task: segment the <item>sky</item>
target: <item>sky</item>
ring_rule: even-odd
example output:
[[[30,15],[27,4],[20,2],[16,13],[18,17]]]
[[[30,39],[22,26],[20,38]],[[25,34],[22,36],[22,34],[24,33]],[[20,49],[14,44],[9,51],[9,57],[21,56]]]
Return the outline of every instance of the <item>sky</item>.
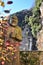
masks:
[[[4,1],[5,5],[5,7],[0,6],[0,16],[4,16],[12,14],[20,11],[25,9],[29,9],[34,6],[35,0],[1,0]],[[9,5],[6,3],[9,1],[13,1],[13,4]],[[9,14],[8,12],[8,14],[3,11],[5,10],[11,10]]]

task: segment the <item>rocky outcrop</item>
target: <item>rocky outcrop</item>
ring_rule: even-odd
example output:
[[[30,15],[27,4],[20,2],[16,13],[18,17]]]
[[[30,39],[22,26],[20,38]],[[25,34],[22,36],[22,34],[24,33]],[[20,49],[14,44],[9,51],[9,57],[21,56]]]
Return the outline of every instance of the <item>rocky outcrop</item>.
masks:
[[[39,51],[43,51],[43,1],[40,7],[41,16],[42,22],[41,20],[42,25],[42,29],[40,31],[37,36],[37,47]]]
[[[41,52],[39,57],[40,63],[40,65],[43,65],[43,52]]]
[[[39,51],[43,51],[43,27],[39,33],[38,32],[37,39],[37,47]]]

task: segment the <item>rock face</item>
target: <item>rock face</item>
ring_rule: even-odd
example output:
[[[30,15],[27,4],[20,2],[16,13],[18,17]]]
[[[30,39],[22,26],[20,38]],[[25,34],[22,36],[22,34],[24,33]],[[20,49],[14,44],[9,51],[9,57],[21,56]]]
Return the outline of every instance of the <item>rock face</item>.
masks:
[[[38,34],[37,46],[37,47],[39,51],[43,51],[43,27],[42,29]]]
[[[40,32],[39,32],[37,37],[38,37],[37,43],[37,47],[39,51],[43,51],[43,1],[40,7],[41,14],[42,24],[42,28]]]
[[[43,53],[42,51],[39,57],[40,63],[40,65],[43,65]]]
[[[41,17],[43,17],[43,3],[42,1],[40,8],[41,13]]]
[[[42,24],[43,26],[43,1],[40,7],[41,14]]]
[[[21,23],[22,25],[24,18],[25,20],[25,16],[28,15],[28,17],[32,15],[32,8],[28,10],[26,9],[23,10],[15,13],[10,16],[15,15],[17,16],[19,21],[18,25],[21,27]]]

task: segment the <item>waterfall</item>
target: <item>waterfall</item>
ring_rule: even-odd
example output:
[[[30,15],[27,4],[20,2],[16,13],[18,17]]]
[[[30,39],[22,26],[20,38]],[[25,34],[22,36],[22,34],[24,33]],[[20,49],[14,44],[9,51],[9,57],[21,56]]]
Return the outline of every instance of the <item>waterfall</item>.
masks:
[[[33,50],[32,49],[32,38],[30,38],[30,44],[29,51]]]
[[[31,33],[28,26],[26,25],[23,31],[22,32],[23,39],[21,43],[20,50],[21,52],[21,50],[24,51],[31,51],[32,49],[32,38]],[[27,35],[28,34],[30,35]]]

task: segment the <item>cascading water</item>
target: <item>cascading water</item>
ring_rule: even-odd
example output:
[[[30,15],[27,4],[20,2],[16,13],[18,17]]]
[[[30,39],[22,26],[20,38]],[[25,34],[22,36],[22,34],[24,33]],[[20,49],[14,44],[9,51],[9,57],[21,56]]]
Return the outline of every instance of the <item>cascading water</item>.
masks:
[[[28,27],[28,26],[27,24],[22,32],[23,39],[21,43],[20,50],[21,51],[31,51],[32,49],[32,37],[30,31]],[[29,34],[29,35],[28,36],[28,34]]]

